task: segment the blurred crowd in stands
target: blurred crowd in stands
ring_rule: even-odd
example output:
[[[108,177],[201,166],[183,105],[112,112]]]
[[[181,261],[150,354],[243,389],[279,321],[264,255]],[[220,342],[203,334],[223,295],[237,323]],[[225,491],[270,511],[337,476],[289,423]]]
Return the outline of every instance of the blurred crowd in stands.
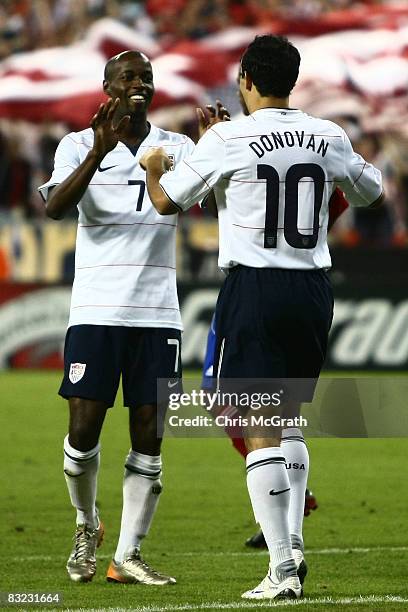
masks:
[[[81,37],[92,22],[104,16],[112,17],[163,40],[173,41],[184,38],[197,39],[232,25],[255,25],[274,14],[316,17],[324,12],[358,5],[377,4],[374,0],[366,0],[359,3],[346,0],[149,0],[142,2],[135,0],[2,0],[0,7],[0,60],[12,54],[36,48],[68,44]],[[353,246],[362,245],[408,247],[408,143],[397,134],[385,133],[362,133],[355,117],[337,117],[337,121],[343,124],[351,139],[356,150],[383,171],[388,204],[378,212],[359,210],[348,211],[337,224],[332,238],[332,242]],[[43,125],[40,132],[37,126],[0,120],[0,220],[6,216],[39,220],[44,218],[44,208],[36,189],[39,184],[48,179],[52,171],[55,148],[65,132],[63,126]],[[192,125],[180,124],[177,129],[191,134]]]
[[[223,29],[231,25],[258,25],[271,20],[271,15],[306,17],[314,18],[326,12],[364,5],[381,4],[378,0],[284,0],[82,0],[2,0],[0,7],[0,59],[19,51],[70,43],[80,38],[92,22],[102,17],[112,17],[157,37],[173,40],[183,38],[200,38]]]

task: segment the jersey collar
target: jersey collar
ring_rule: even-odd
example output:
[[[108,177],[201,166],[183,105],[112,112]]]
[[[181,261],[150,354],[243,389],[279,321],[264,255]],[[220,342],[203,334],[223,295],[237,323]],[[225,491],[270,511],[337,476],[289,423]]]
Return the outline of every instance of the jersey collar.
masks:
[[[158,129],[148,121],[149,131],[145,138],[141,142],[138,146],[130,146],[120,141],[120,145],[130,151],[134,157],[139,153],[141,148],[143,153],[145,152],[145,148],[153,145],[157,139],[156,136]]]
[[[303,112],[299,109],[289,108],[267,107],[265,108],[259,109],[253,112],[250,116],[254,118],[254,119],[261,114],[270,114],[270,113],[283,115],[299,113]]]

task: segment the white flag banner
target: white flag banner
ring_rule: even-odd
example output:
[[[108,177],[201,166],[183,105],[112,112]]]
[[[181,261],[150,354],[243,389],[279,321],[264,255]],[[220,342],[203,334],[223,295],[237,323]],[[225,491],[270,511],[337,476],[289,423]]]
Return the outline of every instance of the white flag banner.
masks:
[[[313,19],[277,18],[259,28],[233,27],[199,40],[180,41],[165,49],[155,39],[108,18],[102,19],[91,26],[83,40],[65,47],[43,49],[14,55],[0,62],[0,118],[22,119],[36,123],[53,120],[62,122],[72,129],[81,129],[87,126],[99,103],[105,99],[102,89],[103,69],[108,58],[128,48],[140,50],[151,58],[154,72],[156,93],[152,106],[153,111],[181,105],[195,106],[206,102],[206,89],[232,84],[236,79],[239,57],[256,33],[274,32],[288,36],[298,47],[302,56],[300,78],[294,92],[294,102],[306,111],[330,117],[343,114],[363,115],[374,129],[408,130],[408,24],[408,7],[403,3],[326,13]]]

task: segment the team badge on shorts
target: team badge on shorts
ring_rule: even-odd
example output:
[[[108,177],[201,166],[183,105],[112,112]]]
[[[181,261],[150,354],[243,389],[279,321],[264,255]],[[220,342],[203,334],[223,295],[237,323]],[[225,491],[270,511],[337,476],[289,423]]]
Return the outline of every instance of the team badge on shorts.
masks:
[[[69,380],[74,384],[81,380],[83,378],[86,368],[86,364],[78,363],[71,363],[70,365],[69,376]]]

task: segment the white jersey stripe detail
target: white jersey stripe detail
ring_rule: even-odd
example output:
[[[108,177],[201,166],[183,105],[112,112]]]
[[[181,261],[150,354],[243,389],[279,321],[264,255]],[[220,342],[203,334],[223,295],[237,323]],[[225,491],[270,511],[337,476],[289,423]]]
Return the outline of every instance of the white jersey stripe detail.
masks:
[[[162,268],[174,270],[176,269],[175,267],[162,265],[146,264],[137,264],[125,263],[122,263],[118,264],[100,264],[93,266],[83,266],[75,268],[78,270],[89,269],[104,267],[145,267]]]
[[[148,223],[144,223],[139,222],[135,223],[122,223],[100,224],[95,224],[89,225],[83,224],[79,224],[78,227],[83,228],[103,227],[132,226],[141,225],[152,226],[159,225],[173,227],[177,227],[177,225],[163,222]]]
[[[156,305],[146,306],[129,305],[115,304],[110,304],[106,305],[100,304],[83,304],[85,305],[73,306],[72,305],[71,309],[88,308],[121,308],[144,309],[153,309],[174,310],[179,311],[179,308],[164,307]]]

